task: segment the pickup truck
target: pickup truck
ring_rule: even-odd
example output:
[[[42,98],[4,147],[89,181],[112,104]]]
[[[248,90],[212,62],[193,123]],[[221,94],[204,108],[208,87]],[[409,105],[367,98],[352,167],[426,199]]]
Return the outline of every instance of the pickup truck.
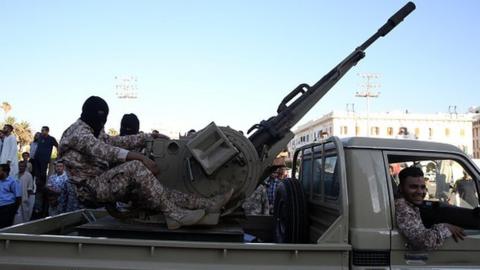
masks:
[[[235,230],[231,229],[236,226],[195,227],[162,233],[158,228],[145,231],[138,229],[139,225],[119,223],[105,231],[94,229],[96,223],[109,217],[104,210],[81,210],[18,225],[0,230],[0,269],[277,269],[480,269],[480,230],[468,229],[465,240],[458,242],[448,239],[441,248],[433,251],[411,250],[403,237],[399,234],[395,221],[394,199],[397,182],[390,171],[390,166],[418,166],[442,180],[453,185],[464,174],[471,179],[480,179],[480,171],[471,159],[459,149],[452,145],[422,141],[354,137],[343,138],[333,137],[296,149],[293,162],[293,177],[281,183],[277,189],[274,216],[254,216],[234,219],[231,223],[239,224]],[[438,197],[429,194],[428,201],[455,205],[459,209],[471,209],[478,206],[478,185],[475,183],[476,203],[463,201],[449,189],[442,191],[437,188]],[[254,235],[263,240],[252,243],[235,236],[239,232]]]

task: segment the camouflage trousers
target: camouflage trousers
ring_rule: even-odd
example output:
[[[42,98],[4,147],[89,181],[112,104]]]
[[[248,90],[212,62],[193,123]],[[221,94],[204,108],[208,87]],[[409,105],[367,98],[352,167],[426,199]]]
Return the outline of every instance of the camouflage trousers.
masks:
[[[86,185],[90,191],[83,194],[81,188],[77,190],[79,196],[87,196],[89,200],[95,201],[99,203],[127,202],[132,201],[140,207],[156,211],[161,211],[167,214],[174,212],[182,213],[182,208],[193,209],[199,209],[206,208],[213,204],[211,200],[164,187],[159,181],[143,163],[139,161],[129,161],[115,167],[105,172],[97,177],[86,181]]]

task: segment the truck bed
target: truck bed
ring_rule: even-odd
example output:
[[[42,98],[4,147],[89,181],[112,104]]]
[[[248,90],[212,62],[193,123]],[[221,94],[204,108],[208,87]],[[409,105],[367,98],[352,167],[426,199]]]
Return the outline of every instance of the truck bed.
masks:
[[[129,234],[124,237],[86,236],[81,236],[77,227],[86,226],[109,215],[104,211],[85,209],[22,224],[0,230],[0,265],[1,269],[157,269],[293,269],[348,269],[348,254],[351,248],[348,244],[283,244],[230,242],[194,241],[188,238],[175,240],[134,239]]]

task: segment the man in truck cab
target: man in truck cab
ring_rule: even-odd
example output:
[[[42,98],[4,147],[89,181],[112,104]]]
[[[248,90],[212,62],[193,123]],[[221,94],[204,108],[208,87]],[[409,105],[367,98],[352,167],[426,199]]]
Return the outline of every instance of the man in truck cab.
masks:
[[[455,241],[462,240],[465,235],[463,229],[454,225],[446,223],[435,224],[429,228],[426,228],[421,219],[419,206],[422,206],[426,192],[426,186],[423,172],[420,168],[414,167],[408,167],[399,172],[399,198],[395,200],[396,221],[399,231],[407,240],[410,247],[417,250],[431,250],[439,248],[443,244],[445,239],[452,236]]]
[[[101,97],[91,96],[83,104],[81,117],[63,132],[59,147],[59,157],[63,160],[70,177],[71,182],[75,183],[77,196],[82,203],[87,206],[97,203],[104,204],[133,201],[142,208],[164,213],[168,229],[176,229],[182,226],[191,225],[199,223],[205,215],[205,211],[212,213],[219,212],[222,206],[227,203],[233,192],[218,195],[210,199],[195,196],[164,187],[155,176],[159,171],[156,163],[144,155],[130,150],[143,147],[147,138],[157,138],[163,135],[142,134],[126,136],[108,136],[104,131],[104,126],[107,120],[109,109],[107,104]],[[119,165],[109,169],[111,163],[119,163]]]

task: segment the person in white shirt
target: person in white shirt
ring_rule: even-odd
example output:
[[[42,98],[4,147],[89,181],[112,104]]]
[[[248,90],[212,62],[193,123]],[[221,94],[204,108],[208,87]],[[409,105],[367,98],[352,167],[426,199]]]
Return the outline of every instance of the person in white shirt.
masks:
[[[15,217],[14,224],[24,223],[30,221],[33,210],[33,207],[35,199],[35,184],[32,175],[27,170],[27,161],[19,161],[19,173],[17,179],[19,181],[22,188],[22,198],[20,206]]]
[[[16,138],[14,134],[12,134],[13,130],[13,125],[6,124],[3,129],[4,137],[3,143],[2,150],[0,154],[0,164],[8,164],[10,167],[10,173],[9,175],[15,178],[18,173],[18,159],[17,155],[18,151],[18,147]]]

